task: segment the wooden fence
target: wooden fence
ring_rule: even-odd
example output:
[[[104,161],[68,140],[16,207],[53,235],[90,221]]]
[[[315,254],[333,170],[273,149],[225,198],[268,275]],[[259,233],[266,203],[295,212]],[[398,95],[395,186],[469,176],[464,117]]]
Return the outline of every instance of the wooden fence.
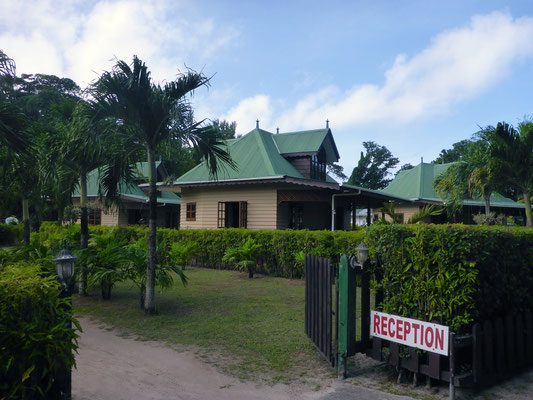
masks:
[[[305,331],[308,336],[330,364],[334,367],[336,359],[335,337],[332,325],[333,306],[332,295],[332,287],[335,281],[335,275],[334,270],[329,259],[315,256],[305,255],[305,277],[306,281],[305,304]]]

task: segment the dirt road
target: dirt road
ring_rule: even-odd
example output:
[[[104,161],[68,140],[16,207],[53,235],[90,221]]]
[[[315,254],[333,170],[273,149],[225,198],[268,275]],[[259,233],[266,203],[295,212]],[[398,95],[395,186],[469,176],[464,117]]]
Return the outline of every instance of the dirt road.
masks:
[[[336,399],[336,392],[344,393],[346,388],[335,380],[331,380],[315,392],[312,388],[295,385],[288,386],[283,384],[273,386],[257,385],[253,383],[243,383],[236,379],[222,374],[213,367],[199,360],[191,352],[178,352],[157,342],[144,342],[121,336],[97,321],[80,318],[83,331],[80,336],[77,359],[77,368],[73,372],[72,390],[74,400],[164,400],[174,399],[193,400],[246,400],[291,400]],[[357,390],[358,399],[401,399],[402,397],[380,392],[370,389],[361,388]],[[354,387],[350,384],[348,390],[352,391]]]

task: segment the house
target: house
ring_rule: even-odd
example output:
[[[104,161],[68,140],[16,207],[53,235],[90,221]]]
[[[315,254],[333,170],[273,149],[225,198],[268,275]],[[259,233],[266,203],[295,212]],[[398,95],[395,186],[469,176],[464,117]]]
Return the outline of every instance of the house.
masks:
[[[361,188],[339,184],[327,174],[327,164],[339,161],[339,154],[329,125],[322,129],[274,134],[259,128],[258,122],[256,128],[244,136],[227,141],[227,150],[236,166],[235,170],[224,164],[215,178],[211,176],[205,162],[192,169],[168,185],[158,184],[158,190],[180,193],[182,203],[180,221],[180,228],[211,229],[230,227],[240,227],[252,229],[352,229],[355,225],[355,207],[370,209],[397,197]]]
[[[454,163],[440,164],[422,163],[413,168],[408,170],[400,171],[393,181],[385,188],[381,190],[382,193],[397,196],[411,200],[411,203],[395,204],[395,212],[403,214],[405,222],[425,205],[431,204],[440,205],[445,205],[445,201],[439,196],[433,185],[436,178],[447,170]],[[524,213],[524,205],[515,202],[497,193],[492,193],[490,200],[490,208],[497,213],[511,216],[522,216]],[[481,199],[467,199],[462,202],[463,209],[461,215],[457,219],[462,222],[467,223],[473,223],[472,215],[484,212],[485,202]],[[441,223],[446,222],[446,215],[431,217],[431,222],[436,223]],[[379,210],[374,210],[375,213],[379,214]]]
[[[107,207],[99,200],[98,190],[99,172],[97,168],[89,173],[87,179],[87,187],[88,201],[91,206],[89,209],[89,224],[113,226],[125,225],[148,224],[148,196],[142,191],[138,185],[147,181],[148,171],[148,163],[136,163],[137,177],[135,184],[126,185],[123,181],[119,184],[120,202],[119,207],[115,206]],[[158,206],[157,223],[159,227],[174,228],[179,228],[179,223],[180,205],[181,201],[179,196],[174,193],[166,192],[158,192],[157,202]],[[163,164],[160,160],[156,164],[158,180],[163,180],[167,178],[168,174]],[[80,196],[78,187],[72,197],[73,205],[79,206]]]

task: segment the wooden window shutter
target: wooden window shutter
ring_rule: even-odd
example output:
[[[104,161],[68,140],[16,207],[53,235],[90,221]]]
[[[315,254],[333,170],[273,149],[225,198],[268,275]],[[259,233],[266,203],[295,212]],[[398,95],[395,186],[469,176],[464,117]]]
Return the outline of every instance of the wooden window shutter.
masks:
[[[242,228],[247,228],[247,203],[246,201],[242,201],[240,202],[239,203],[239,227]]]
[[[225,218],[225,203],[223,202],[218,202],[218,222],[217,226],[218,228],[222,228],[226,227]]]

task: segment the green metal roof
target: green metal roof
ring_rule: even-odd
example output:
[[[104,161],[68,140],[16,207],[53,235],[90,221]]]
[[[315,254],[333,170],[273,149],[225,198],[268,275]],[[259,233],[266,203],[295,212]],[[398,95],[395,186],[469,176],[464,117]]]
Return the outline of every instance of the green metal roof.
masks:
[[[410,199],[414,200],[416,199],[439,202],[443,202],[445,200],[440,197],[434,188],[433,183],[436,177],[445,172],[454,163],[438,164],[421,163],[412,169],[401,171],[391,183],[385,188],[381,192],[388,194]],[[521,208],[520,204],[497,193],[493,193],[490,200],[491,206],[500,207],[512,207]],[[484,202],[481,199],[463,200],[463,205],[470,205],[483,206]]]
[[[224,164],[218,172],[217,180],[255,179],[280,177],[304,178],[302,174],[280,154],[304,152],[316,152],[324,141],[330,129],[280,134],[275,135],[262,129],[257,128],[243,136],[226,142],[227,150],[236,166],[235,170]],[[174,183],[205,182],[216,181],[209,175],[209,171],[205,162],[203,162],[177,179]],[[336,183],[329,175],[325,181]],[[329,146],[334,146],[333,139],[327,141]],[[304,144],[309,140],[312,144]]]
[[[149,199],[137,185],[133,184],[126,185],[124,182],[119,182],[119,195],[143,201],[148,201]],[[87,195],[93,197],[98,196],[98,188],[99,172],[97,168],[87,175]],[[180,196],[175,193],[169,192],[161,192],[157,199],[158,203],[180,204],[181,200]],[[73,197],[80,197],[79,187],[77,187],[73,193]],[[137,168],[141,174],[143,166],[140,164],[148,164],[146,163],[137,163]],[[156,165],[158,168],[161,162],[157,162]]]
[[[278,147],[280,154],[305,153],[309,153],[318,152],[321,147],[323,146],[326,153],[327,162],[334,162],[338,161],[339,157],[338,151],[334,142],[329,128],[321,129],[305,131],[291,132],[272,135]]]

